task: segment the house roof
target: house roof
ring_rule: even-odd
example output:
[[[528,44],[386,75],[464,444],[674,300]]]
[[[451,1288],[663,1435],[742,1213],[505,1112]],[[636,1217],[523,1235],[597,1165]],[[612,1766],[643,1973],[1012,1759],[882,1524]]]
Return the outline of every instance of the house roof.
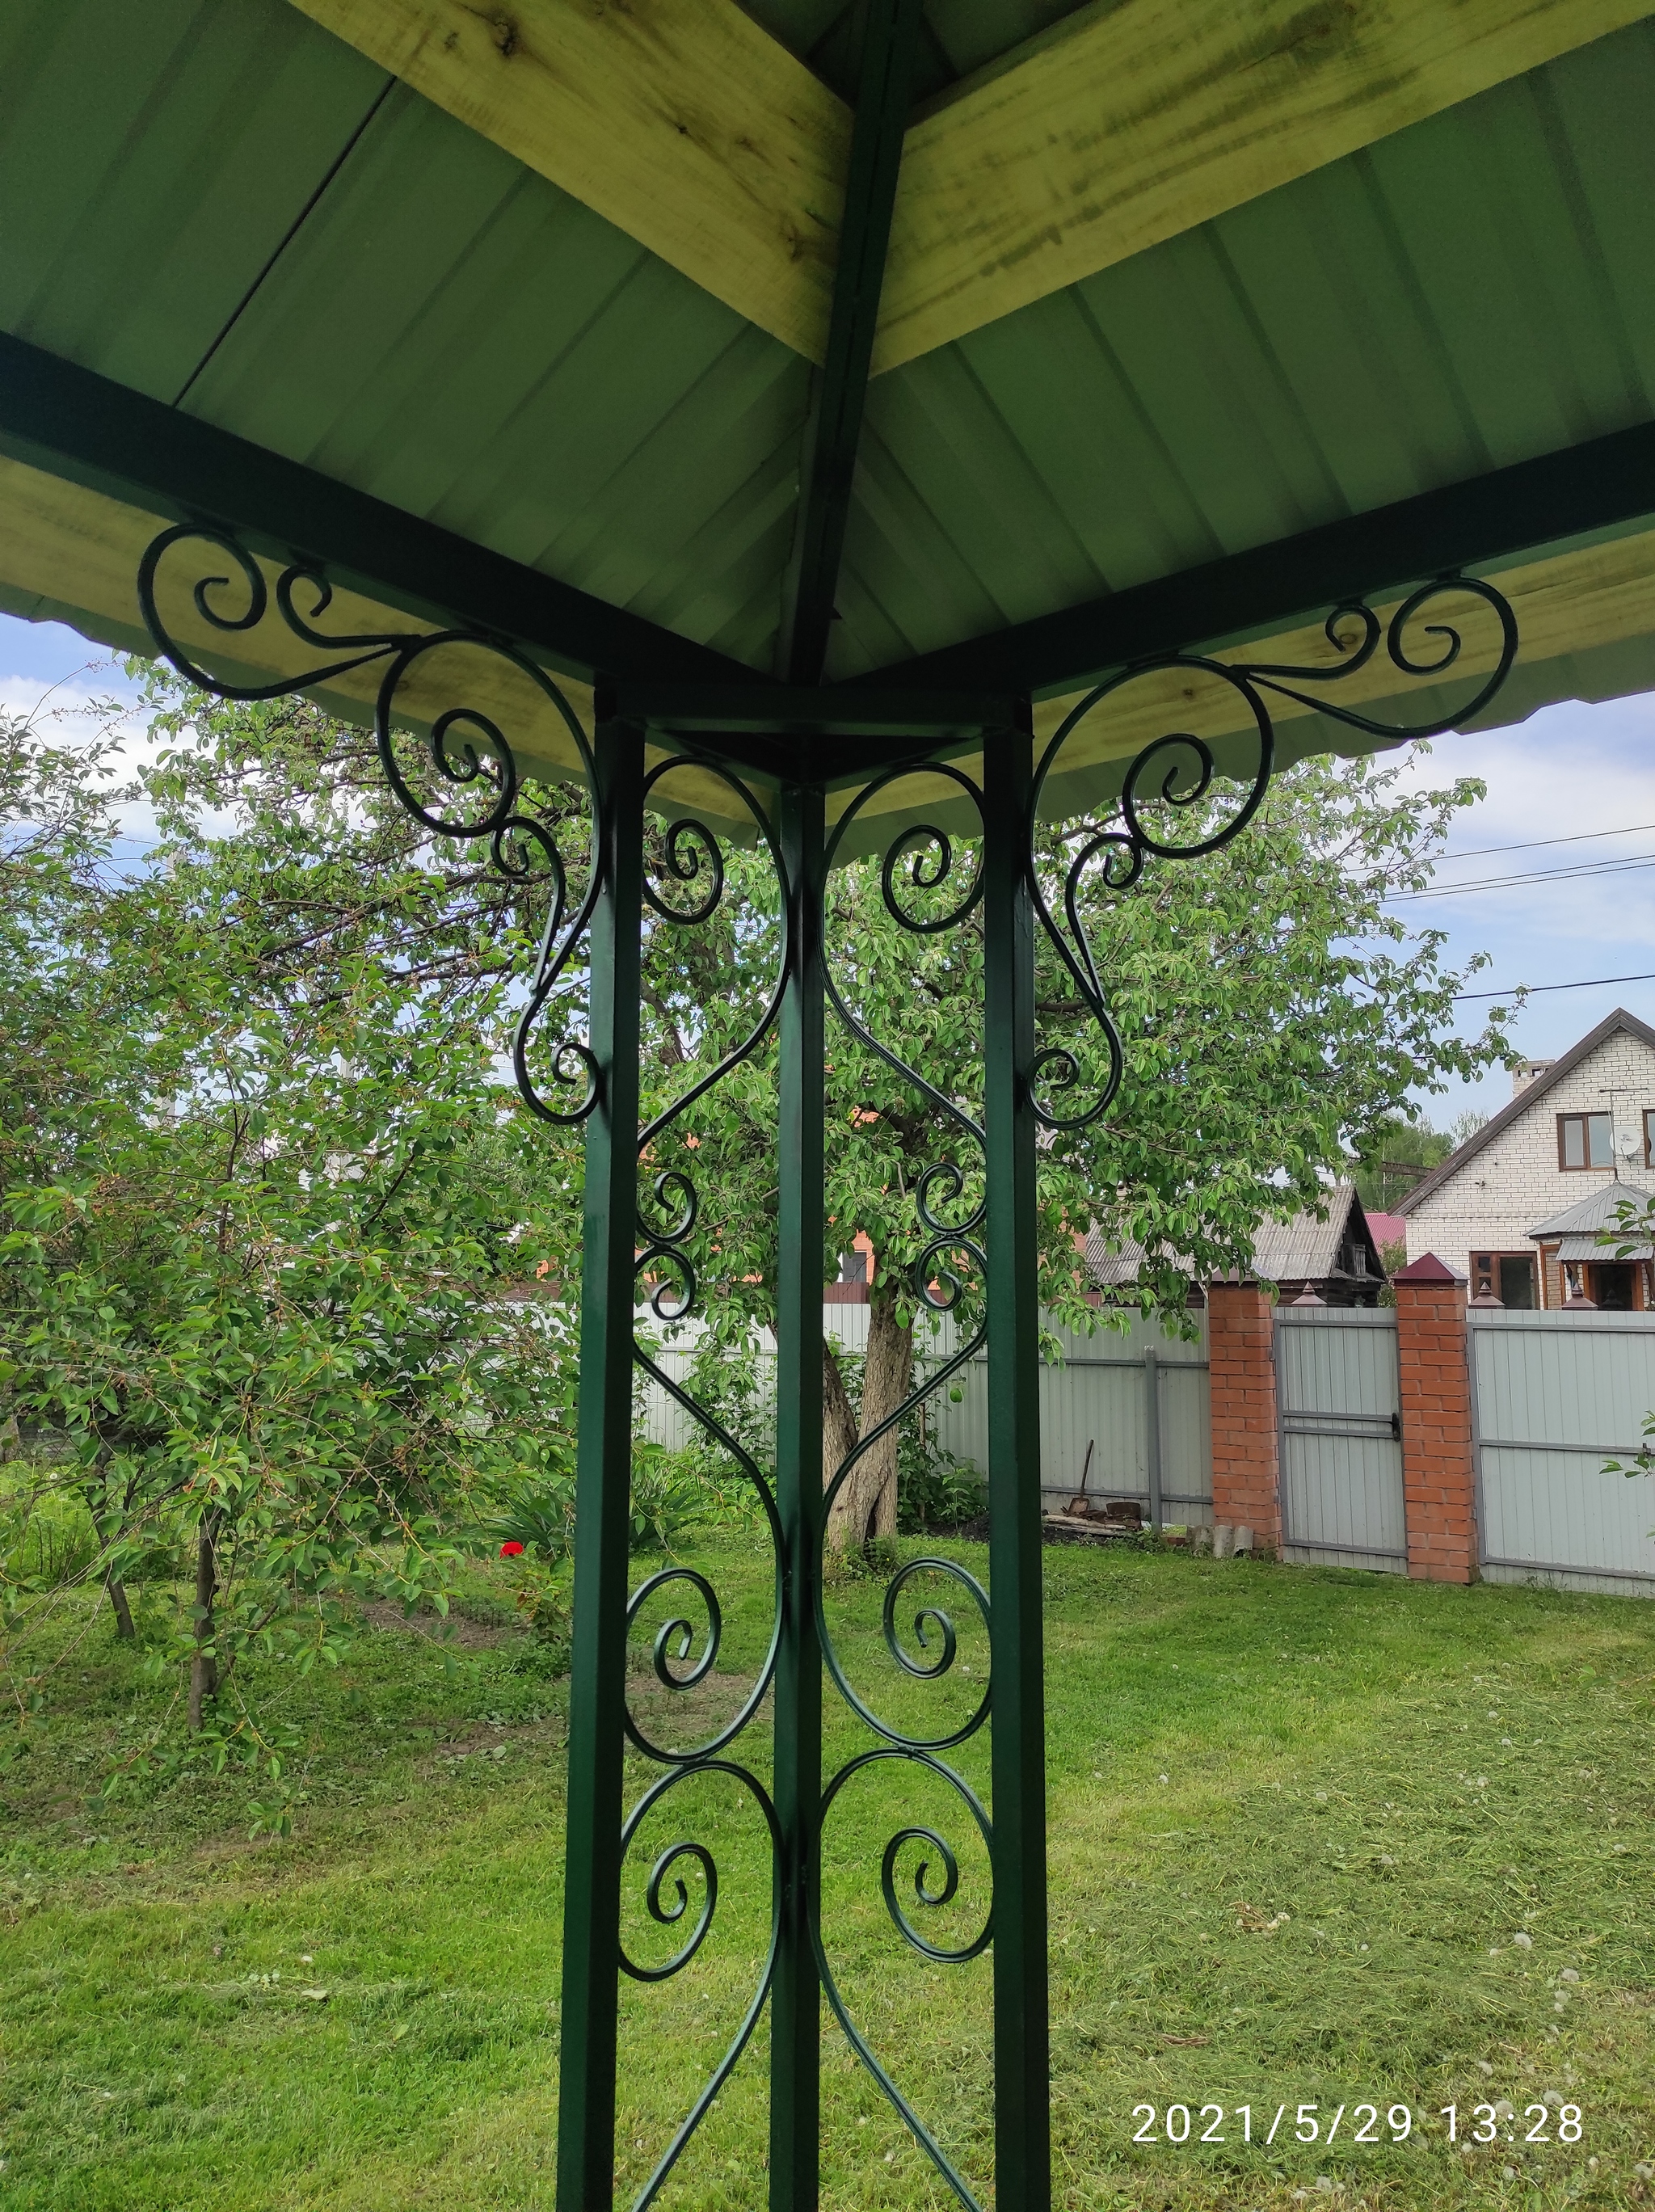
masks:
[[[1251,1273],[1270,1282],[1323,1281],[1343,1275],[1347,1279],[1384,1279],[1383,1263],[1354,1183],[1345,1181],[1330,1189],[1325,1218],[1305,1210],[1286,1220],[1263,1224],[1255,1239]],[[1112,1247],[1102,1231],[1094,1228],[1087,1239],[1087,1261],[1094,1281],[1101,1285],[1119,1285],[1135,1281],[1148,1255],[1144,1245],[1136,1241]],[[1365,1278],[1353,1277],[1337,1265],[1341,1248],[1349,1236],[1360,1237],[1370,1261],[1370,1273]]]
[[[1407,1217],[1571,1073],[1602,1044],[1618,1032],[1633,1036],[1655,1050],[1655,1029],[1622,1008],[1616,1008],[1573,1047],[1434,1170],[1397,1204],[1398,1212]]]
[[[1572,1261],[1608,1259],[1618,1251],[1618,1247],[1607,1247],[1600,1242],[1598,1231],[1619,1228],[1618,1209],[1629,1200],[1646,1202],[1651,1194],[1640,1186],[1618,1180],[1598,1186],[1585,1197],[1527,1232],[1534,1240],[1559,1240],[1555,1258]],[[1652,1256],[1650,1244],[1630,1244],[1623,1256],[1632,1259]]]

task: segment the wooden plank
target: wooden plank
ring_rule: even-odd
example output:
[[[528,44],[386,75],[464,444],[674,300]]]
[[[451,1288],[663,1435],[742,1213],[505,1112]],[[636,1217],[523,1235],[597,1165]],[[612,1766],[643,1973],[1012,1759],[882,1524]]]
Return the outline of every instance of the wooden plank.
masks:
[[[64,622],[94,641],[124,650],[149,650],[135,586],[141,556],[166,520],[0,455],[0,589],[11,610],[29,618]],[[506,732],[525,778],[561,779],[579,772],[579,757],[562,720],[535,685],[496,655],[459,649],[416,663],[398,697],[410,718],[424,726],[460,699],[488,714]],[[287,632],[274,614],[254,633],[227,639],[201,619],[188,588],[195,574],[183,549],[158,580],[161,610],[178,641],[221,676],[245,682],[298,675],[327,658]],[[731,796],[721,781],[691,763],[668,779],[664,797],[750,840],[751,818],[731,819]],[[319,627],[336,633],[427,632],[434,627],[355,592],[341,589]],[[313,694],[326,710],[357,722],[369,722],[382,669],[378,663],[335,678]],[[589,734],[594,720],[591,690],[578,679],[551,672]],[[649,766],[666,757],[664,747],[648,749]],[[276,563],[259,561],[268,582],[275,580]],[[239,664],[239,674],[225,666],[229,655]]]
[[[1655,530],[1508,568],[1493,578],[1513,606],[1519,629],[1519,665],[1533,665],[1655,633]],[[1059,775],[1132,758],[1165,733],[1186,730],[1214,744],[1250,730],[1234,690],[1218,679],[1179,670],[1149,672],[1114,695],[1075,729],[1059,760]],[[1409,693],[1422,687],[1400,673],[1381,649],[1372,663],[1353,677],[1325,687],[1330,701],[1407,721]],[[1498,659],[1499,629],[1483,602],[1444,596],[1424,617],[1429,622],[1463,620],[1464,646],[1450,682],[1488,673]],[[888,787],[864,813],[870,825],[937,808],[967,830],[957,788],[944,777],[921,770]],[[1319,621],[1271,637],[1214,652],[1216,660],[1329,667],[1338,660]],[[1048,741],[1083,692],[1034,702],[1036,748]],[[1273,693],[1264,695],[1278,726],[1289,725],[1314,709]],[[829,793],[827,811],[831,826],[856,795],[851,789]],[[980,756],[961,757],[957,764],[973,777],[980,775]],[[1426,657],[1431,641],[1415,635],[1412,648]],[[1375,609],[1386,622],[1399,600]]]
[[[624,7],[594,0],[502,0],[487,8],[461,0],[293,0],[306,15],[610,222],[743,315],[812,361],[822,358],[851,138],[846,106],[731,0],[632,0]]]
[[[1642,532],[1581,550],[1568,551],[1490,575],[1513,606],[1519,632],[1519,665],[1531,665],[1647,635],[1655,629],[1655,532]],[[1099,761],[1130,758],[1168,730],[1189,730],[1212,742],[1251,726],[1234,692],[1221,680],[1174,670],[1153,672],[1125,688],[1073,732],[1062,757],[1065,772]],[[1464,648],[1446,682],[1487,675],[1498,662],[1499,627],[1483,602],[1446,593],[1422,615],[1422,621],[1463,625]],[[1399,720],[1407,720],[1407,694],[1423,686],[1397,672],[1382,647],[1365,669],[1335,684],[1302,687],[1311,695],[1324,688],[1329,702],[1369,710],[1390,701]],[[1263,641],[1216,651],[1211,657],[1223,662],[1271,662],[1316,668],[1334,667],[1339,658],[1318,621]],[[1083,693],[1036,702],[1034,712],[1037,741],[1047,739]],[[1265,695],[1274,720],[1284,724],[1314,709],[1273,693]],[[1411,647],[1424,660],[1432,657],[1432,641],[1415,634]],[[1398,599],[1375,607],[1382,621],[1388,622]]]
[[[1099,0],[944,94],[909,129],[873,368],[876,375],[1650,13],[1646,0]]]

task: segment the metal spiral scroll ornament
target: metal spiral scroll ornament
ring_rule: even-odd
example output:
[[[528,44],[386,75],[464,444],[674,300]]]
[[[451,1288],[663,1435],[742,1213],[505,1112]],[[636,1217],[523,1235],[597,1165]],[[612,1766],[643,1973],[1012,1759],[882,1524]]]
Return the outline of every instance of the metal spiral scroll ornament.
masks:
[[[330,635],[315,627],[331,604],[333,588],[318,570],[296,562],[282,568],[273,586],[277,617],[288,635],[332,659],[262,686],[230,684],[203,669],[170,634],[159,611],[155,587],[161,562],[172,547],[191,543],[213,547],[233,564],[246,601],[240,612],[224,612],[217,597],[237,588],[229,574],[200,575],[192,586],[193,605],[203,623],[228,638],[254,631],[270,615],[271,592],[259,562],[227,532],[185,523],[163,531],[146,548],[137,572],[137,595],[146,626],[158,652],[192,684],[219,698],[249,702],[265,701],[310,688],[383,660],[374,711],[376,742],[386,781],[407,814],[433,836],[469,842],[488,839],[494,871],[512,884],[550,896],[524,1008],[515,1026],[511,1055],[519,1094],[537,1118],[557,1126],[577,1126],[598,1103],[598,1069],[588,1044],[567,1035],[547,1041],[552,1082],[576,1095],[569,1103],[554,1103],[543,1096],[528,1065],[537,1024],[590,921],[600,890],[596,775],[585,731],[561,689],[537,665],[500,641],[464,630]],[[403,775],[392,736],[399,687],[424,656],[443,647],[465,647],[505,660],[524,675],[556,709],[575,744],[587,795],[593,857],[585,893],[570,913],[567,865],[548,825],[517,808],[521,781],[512,747],[495,720],[478,708],[456,704],[433,720],[425,743],[431,764],[444,783],[473,798],[471,811],[451,816],[428,809]],[[310,597],[308,613],[301,613],[294,595],[302,587]]]
[[[773,1980],[780,1925],[780,1842],[775,1808],[763,1785],[748,1768],[720,1755],[749,1727],[767,1694],[776,1668],[783,1621],[785,1554],[779,1513],[767,1474],[724,1425],[634,1340],[634,1361],[743,1471],[762,1505],[775,1560],[772,1626],[767,1652],[737,1714],[706,1740],[687,1748],[658,1742],[644,1729],[627,1700],[622,1711],[625,1734],[639,1753],[670,1770],[652,1784],[628,1816],[620,1838],[623,1863],[648,1814],[676,1788],[694,1776],[732,1778],[750,1796],[765,1818],[772,1844],[772,1921],[769,1948],[748,2009],[731,2042],[634,2203],[642,2212],[655,2197],[752,2037]],[[762,1012],[740,1042],[640,1131],[639,1155],[646,1170],[635,1267],[643,1301],[657,1319],[670,1324],[688,1319],[698,1310],[700,1291],[690,1246],[701,1216],[701,1194],[689,1169],[674,1165],[647,1176],[647,1164],[658,1142],[693,1106],[760,1049],[779,1015],[790,958],[791,920],[785,923],[777,974]],[[628,1636],[652,1598],[669,1592],[680,1606],[655,1632],[651,1656],[653,1678],[670,1693],[687,1692],[706,1680],[716,1664],[723,1633],[723,1612],[713,1584],[698,1571],[674,1564],[648,1577],[628,1599]],[[668,822],[657,860],[657,878],[646,874],[643,896],[652,912],[673,927],[692,928],[710,921],[722,902],[726,884],[723,852],[709,826],[684,814]],[[659,1966],[641,1967],[621,1952],[622,1970],[638,1980],[662,1981],[683,1970],[697,1954],[712,1926],[719,1896],[717,1861],[706,1844],[685,1836],[658,1854],[649,1874],[644,1905],[654,1923],[677,1930],[690,1922],[688,1873],[698,1869],[703,1884],[700,1909],[671,1956]],[[719,779],[749,815],[774,866],[784,915],[791,916],[786,872],[767,817],[748,786],[717,763],[697,760],[700,769]],[[661,781],[683,763],[668,759],[646,777],[645,805]]]
[[[820,1648],[830,1678],[847,1705],[882,1741],[848,1760],[828,1782],[821,1802],[822,1825],[846,1784],[870,1768],[894,1761],[935,1777],[952,1790],[991,1854],[992,1830],[988,1814],[967,1780],[939,1755],[975,1736],[990,1717],[992,1665],[974,1708],[962,1723],[927,1735],[910,1735],[879,1712],[852,1685],[834,1644],[820,1577],[813,1595]],[[992,1939],[992,1901],[974,1940],[957,1948],[934,1942],[923,1932],[923,1915],[951,1903],[959,1888],[960,1868],[953,1844],[936,1828],[906,1824],[887,1841],[881,1864],[881,1888],[891,1922],[906,1943],[933,1964],[962,1964],[985,1951]],[[914,1196],[925,1242],[910,1272],[913,1295],[921,1309],[939,1315],[954,1311],[965,1287],[953,1261],[985,1272],[987,1261],[980,1240],[986,1200],[967,1201],[967,1175],[955,1158],[928,1164],[918,1178]],[[935,824],[917,824],[901,830],[886,851],[880,884],[886,908],[900,926],[917,935],[935,936],[965,924],[981,902],[985,886],[980,861],[952,897],[947,890],[958,858],[954,839]],[[943,1576],[975,1607],[992,1646],[991,1601],[980,1582],[956,1561],[931,1555],[906,1563],[887,1584],[882,1612],[883,1642],[898,1671],[913,1680],[940,1682],[955,1667],[959,1639],[955,1620],[940,1601],[917,1602],[906,1638],[900,1617],[910,1584],[924,1575]],[[980,2212],[976,2197],[872,2049],[838,1990],[816,1915],[812,1915],[812,1936],[822,1990],[851,2045],[946,2183],[969,2212]],[[967,1110],[870,1031],[847,1004],[828,969],[825,991],[839,1018],[858,1042],[938,1109],[979,1162],[986,1150],[984,1128]],[[855,1468],[877,1443],[980,1350],[987,1334],[984,1322],[846,1456],[823,1492],[823,1523]],[[914,770],[904,765],[861,790],[836,824],[825,856],[828,870],[853,822],[881,792]],[[947,763],[926,763],[925,774],[951,781],[982,817],[982,794],[973,780]],[[912,1906],[900,1895],[906,1853],[925,1853],[913,1867]],[[912,893],[942,894],[940,912],[926,912],[910,900]]]
[[[1030,1066],[1034,1114],[1047,1129],[1070,1133],[1094,1123],[1113,1102],[1124,1075],[1124,1051],[1079,906],[1086,871],[1100,862],[1103,889],[1123,893],[1137,883],[1148,858],[1175,861],[1202,858],[1231,843],[1255,817],[1267,793],[1275,765],[1275,729],[1265,693],[1272,693],[1368,735],[1394,742],[1440,735],[1473,720],[1497,695],[1514,663],[1519,643],[1515,614],[1500,592],[1482,579],[1449,574],[1419,587],[1395,610],[1387,624],[1361,601],[1341,602],[1327,617],[1323,634],[1343,658],[1332,667],[1221,661],[1198,654],[1170,653],[1133,665],[1089,691],[1064,719],[1040,756],[1033,781],[1028,825],[1030,885],[1042,927],[1104,1039],[1109,1066],[1089,1100],[1065,1110],[1066,1094],[1084,1088],[1083,1071],[1074,1053],[1060,1045],[1040,1051]],[[1090,833],[1068,865],[1063,888],[1064,929],[1051,912],[1033,861],[1041,791],[1070,735],[1103,701],[1137,680],[1169,669],[1203,673],[1227,684],[1246,705],[1258,738],[1258,763],[1234,813],[1215,831],[1185,843],[1158,837],[1144,823],[1142,809],[1151,802],[1185,810],[1201,805],[1212,787],[1217,767],[1208,743],[1191,732],[1168,732],[1139,752],[1127,770],[1120,795],[1118,824]],[[1446,622],[1426,623],[1425,635],[1438,642],[1433,658],[1416,659],[1406,643],[1410,626],[1434,599],[1458,594],[1475,598],[1491,608],[1500,624],[1502,645],[1494,667],[1470,699],[1439,720],[1413,727],[1384,722],[1300,686],[1344,682],[1373,662],[1382,641],[1391,663],[1405,677],[1434,680],[1448,674],[1463,650],[1460,632]],[[1353,640],[1346,626],[1353,621],[1360,627]]]

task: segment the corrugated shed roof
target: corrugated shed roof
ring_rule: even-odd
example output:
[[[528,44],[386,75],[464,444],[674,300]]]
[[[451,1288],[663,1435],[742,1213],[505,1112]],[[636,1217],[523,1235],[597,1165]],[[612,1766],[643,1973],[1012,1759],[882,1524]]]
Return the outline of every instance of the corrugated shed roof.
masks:
[[[1263,1224],[1255,1239],[1251,1272],[1263,1280],[1275,1283],[1325,1280],[1346,1272],[1337,1266],[1341,1247],[1353,1235],[1360,1239],[1371,1264],[1367,1276],[1352,1279],[1383,1280],[1383,1266],[1353,1182],[1344,1180],[1329,1190],[1325,1216],[1302,1211],[1286,1220]],[[1092,1280],[1100,1285],[1120,1286],[1135,1282],[1146,1261],[1146,1249],[1140,1242],[1111,1243],[1101,1231],[1094,1228],[1087,1237],[1086,1257]],[[1177,1263],[1179,1256],[1169,1250],[1163,1255]]]

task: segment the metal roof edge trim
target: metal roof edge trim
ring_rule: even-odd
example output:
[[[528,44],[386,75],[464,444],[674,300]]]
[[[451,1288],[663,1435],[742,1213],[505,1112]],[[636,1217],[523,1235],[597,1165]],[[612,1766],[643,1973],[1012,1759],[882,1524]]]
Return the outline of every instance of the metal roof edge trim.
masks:
[[[330,577],[421,617],[513,637],[560,671],[587,679],[608,668],[662,680],[750,684],[764,679],[747,665],[268,449],[15,337],[0,332],[0,450],[27,464],[182,521],[208,521],[234,530],[255,550],[284,561],[304,556],[324,565]]]
[[[859,675],[853,685],[897,688],[919,684],[1051,696],[1077,690],[1123,665],[1311,616],[1345,599],[1396,591],[1427,577],[1492,565],[1655,515],[1655,423],[1646,422],[1333,522]]]

